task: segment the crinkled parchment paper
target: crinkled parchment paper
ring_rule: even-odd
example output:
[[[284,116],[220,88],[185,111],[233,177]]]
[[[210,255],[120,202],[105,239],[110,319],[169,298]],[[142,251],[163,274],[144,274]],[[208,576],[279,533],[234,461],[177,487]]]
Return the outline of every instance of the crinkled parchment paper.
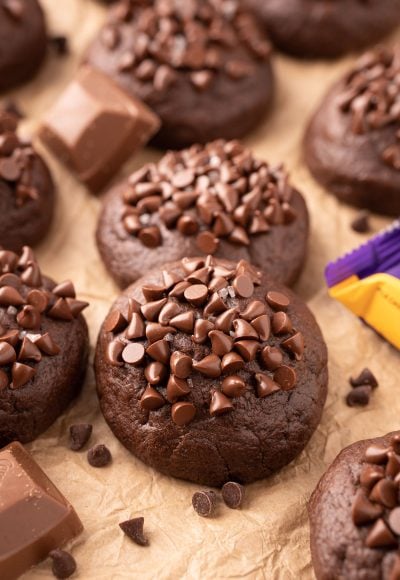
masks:
[[[362,242],[364,237],[352,232],[348,225],[356,212],[338,203],[334,197],[327,195],[313,182],[301,160],[301,140],[306,121],[329,84],[345,70],[351,59],[332,64],[304,63],[277,56],[275,62],[277,81],[277,99],[272,115],[245,141],[261,157],[275,163],[283,160],[292,173],[292,180],[305,195],[312,216],[312,228],[307,266],[296,289],[317,316],[328,344],[330,356],[330,377],[329,396],[321,424],[308,446],[298,459],[275,476],[247,487],[247,498],[243,510],[236,511],[221,507],[217,517],[209,520],[198,517],[191,508],[191,497],[197,486],[160,475],[137,460],[122,447],[107,427],[99,410],[91,366],[82,394],[70,410],[36,441],[28,446],[34,457],[74,505],[84,524],[85,532],[70,545],[78,564],[79,578],[95,580],[139,578],[143,580],[187,578],[205,580],[219,578],[313,579],[309,548],[309,529],[305,504],[319,478],[341,448],[361,438],[379,435],[400,427],[399,354],[340,305],[329,299],[324,285],[323,268],[327,262]],[[86,312],[91,334],[92,356],[99,326],[118,291],[104,269],[95,246],[94,233],[101,200],[93,197],[45,151],[58,186],[57,212],[50,235],[37,251],[44,272],[58,280],[70,278],[76,282],[79,298],[90,301],[91,307]],[[35,130],[41,117],[73,76],[85,47],[102,22],[106,10],[93,0],[45,0],[51,32],[69,35],[71,55],[64,58],[51,56],[34,82],[12,94],[29,116],[22,128],[29,134]],[[105,443],[113,453],[113,465],[103,469],[94,469],[87,464],[85,452],[75,453],[68,450],[68,426],[76,421],[88,421],[94,424],[92,443]],[[368,365],[376,374],[381,385],[365,409],[349,409],[344,402],[349,375]],[[119,529],[118,523],[134,516],[144,516],[151,547],[141,548],[129,541]],[[157,151],[145,150],[125,168],[125,173],[160,155]],[[48,561],[27,574],[29,578],[52,578]],[[385,226],[389,220],[373,218],[374,230]]]

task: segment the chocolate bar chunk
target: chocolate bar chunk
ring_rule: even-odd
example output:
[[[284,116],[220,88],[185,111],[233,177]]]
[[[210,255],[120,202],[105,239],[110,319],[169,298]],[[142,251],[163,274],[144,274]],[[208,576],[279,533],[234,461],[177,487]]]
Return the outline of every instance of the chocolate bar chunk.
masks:
[[[73,508],[61,494],[20,443],[14,442],[0,451],[0,579],[5,580],[13,580],[48,556],[49,552],[61,546],[81,532],[83,527]]]
[[[79,70],[75,79],[70,83],[45,119],[39,131],[39,136],[47,147],[77,174],[78,178],[94,192],[99,191],[110,179],[124,162],[148,142],[151,137],[158,131],[160,124],[158,117],[143,103],[124,92],[105,75],[88,67],[84,67]]]

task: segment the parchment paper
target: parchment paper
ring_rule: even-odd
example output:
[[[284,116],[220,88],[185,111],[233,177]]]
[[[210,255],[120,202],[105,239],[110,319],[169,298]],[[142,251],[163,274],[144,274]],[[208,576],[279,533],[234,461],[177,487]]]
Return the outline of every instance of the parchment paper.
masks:
[[[169,579],[184,578],[208,580],[218,578],[313,579],[309,548],[309,529],[305,504],[319,478],[341,448],[361,438],[380,435],[400,427],[399,354],[341,306],[327,296],[323,278],[323,268],[327,262],[362,242],[364,237],[351,231],[349,224],[356,212],[327,195],[313,182],[301,160],[301,140],[306,121],[329,84],[350,64],[351,58],[334,64],[306,63],[276,56],[275,61],[278,88],[275,107],[268,119],[245,141],[261,157],[276,163],[284,160],[291,172],[293,182],[304,192],[312,217],[312,229],[307,267],[296,289],[314,311],[323,330],[330,352],[330,378],[329,395],[322,422],[307,448],[296,461],[272,478],[248,486],[245,506],[240,512],[221,507],[217,517],[209,520],[198,517],[191,508],[191,497],[197,486],[160,475],[131,456],[117,441],[106,425],[99,410],[91,365],[83,392],[73,407],[36,441],[28,446],[34,457],[74,505],[84,524],[85,531],[71,546],[82,579]],[[74,279],[80,299],[89,300],[92,306],[86,312],[91,334],[92,356],[99,326],[118,291],[104,269],[95,246],[94,231],[101,200],[92,196],[63,168],[48,153],[44,152],[58,185],[58,206],[51,233],[37,251],[43,270],[57,280]],[[23,126],[28,134],[34,131],[41,117],[74,74],[84,49],[104,18],[104,7],[91,0],[43,0],[52,33],[68,34],[73,54],[64,58],[51,56],[34,82],[12,94],[29,116]],[[106,443],[113,455],[113,465],[103,469],[94,469],[86,462],[86,452],[74,453],[68,450],[68,426],[76,421],[89,421],[95,426],[91,444]],[[362,410],[348,408],[344,402],[349,376],[368,365],[381,382],[369,406]],[[123,535],[118,526],[119,521],[143,515],[151,547],[139,548]],[[125,173],[160,155],[157,151],[145,150],[125,169]],[[48,561],[25,576],[33,579],[52,578]],[[373,218],[374,230],[385,226],[389,220]]]

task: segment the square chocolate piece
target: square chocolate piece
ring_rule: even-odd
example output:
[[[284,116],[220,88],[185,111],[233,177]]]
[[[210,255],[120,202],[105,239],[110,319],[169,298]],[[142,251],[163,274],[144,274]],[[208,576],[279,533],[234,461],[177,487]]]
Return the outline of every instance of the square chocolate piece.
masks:
[[[47,557],[50,551],[61,546],[84,530],[82,524],[73,508],[53,484],[20,443],[15,442],[0,450],[0,580],[14,580],[34,565]]]
[[[101,190],[125,161],[148,142],[160,127],[160,120],[145,104],[129,95],[104,74],[86,66],[80,69],[75,78],[67,87],[45,118],[39,131],[39,136],[47,147],[77,174],[78,178],[94,192]]]

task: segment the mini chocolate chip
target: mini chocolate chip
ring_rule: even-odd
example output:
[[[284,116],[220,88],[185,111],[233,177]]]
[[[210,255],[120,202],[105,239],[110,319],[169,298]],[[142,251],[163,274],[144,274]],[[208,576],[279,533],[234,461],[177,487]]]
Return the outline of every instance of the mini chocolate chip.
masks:
[[[365,210],[361,210],[353,220],[351,223],[351,227],[355,232],[360,233],[366,233],[370,231],[370,225],[369,221],[370,217],[370,213]]]
[[[76,571],[77,567],[75,560],[71,554],[63,550],[59,549],[55,549],[50,552],[49,556],[52,560],[52,572],[55,577],[61,579],[69,578]]]
[[[223,485],[221,492],[223,500],[227,507],[233,509],[237,509],[241,507],[244,499],[244,487],[236,482],[228,482]]]
[[[358,387],[363,385],[367,385],[373,388],[378,387],[378,382],[376,378],[370,370],[369,368],[364,368],[358,376],[354,378],[350,378],[349,383],[354,387]]]
[[[108,465],[112,461],[112,457],[110,452],[108,448],[103,444],[98,444],[93,447],[88,451],[87,456],[88,463],[92,466],[98,468],[104,467]]]
[[[349,407],[360,406],[365,406],[369,404],[372,390],[371,386],[361,386],[352,389],[347,395],[346,398],[346,403]]]
[[[215,492],[211,491],[201,491],[193,494],[192,499],[192,503],[193,507],[197,514],[203,517],[210,517],[214,515],[216,507],[217,501],[217,496]]]
[[[81,423],[83,424],[75,424],[70,426],[70,449],[74,451],[78,451],[82,449],[86,444],[89,440],[91,436],[93,428],[91,424]]]
[[[149,542],[147,538],[144,534],[144,517],[138,517],[130,520],[125,521],[119,524],[119,526],[126,535],[139,546],[148,546]]]

